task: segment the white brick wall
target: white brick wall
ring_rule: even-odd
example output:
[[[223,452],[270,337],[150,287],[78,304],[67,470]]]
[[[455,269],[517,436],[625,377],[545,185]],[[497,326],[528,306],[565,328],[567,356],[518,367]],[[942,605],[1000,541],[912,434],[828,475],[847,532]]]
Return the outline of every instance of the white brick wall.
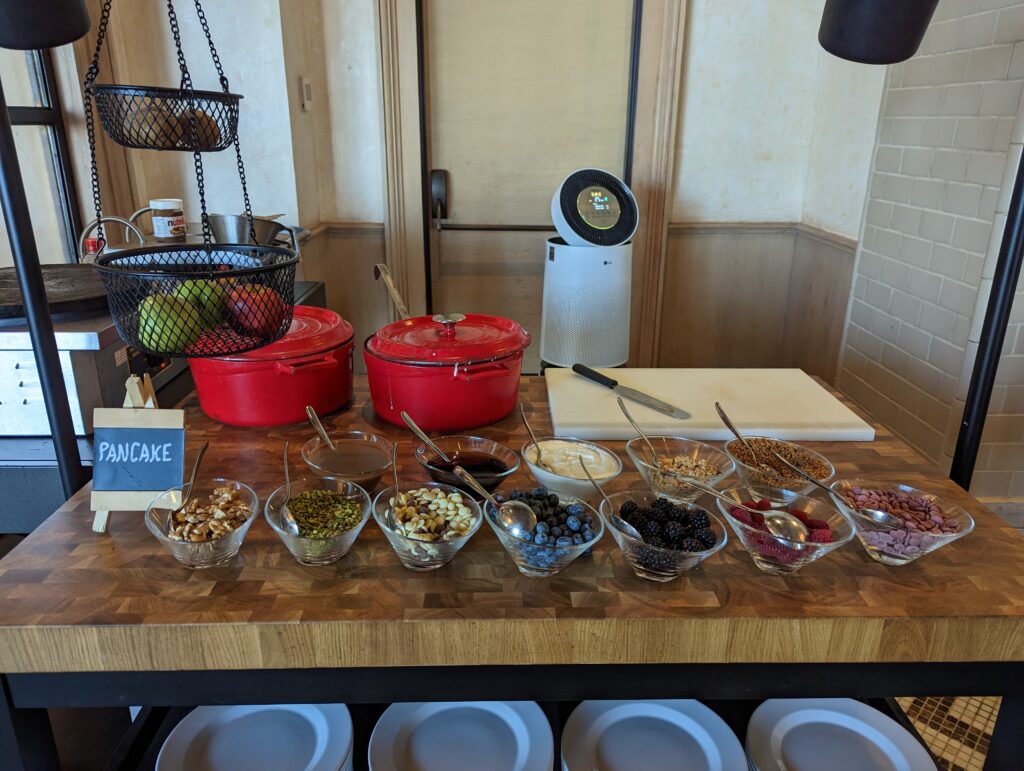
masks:
[[[962,413],[963,371],[972,362],[971,332],[980,290],[991,269],[990,251],[999,245],[1007,202],[1024,134],[1024,123],[1016,120],[1024,86],[1024,4],[1007,0],[942,0],[917,57],[889,68],[838,382],[841,387],[931,459],[948,466]],[[972,492],[987,497],[1024,497],[1024,300],[1016,304]]]

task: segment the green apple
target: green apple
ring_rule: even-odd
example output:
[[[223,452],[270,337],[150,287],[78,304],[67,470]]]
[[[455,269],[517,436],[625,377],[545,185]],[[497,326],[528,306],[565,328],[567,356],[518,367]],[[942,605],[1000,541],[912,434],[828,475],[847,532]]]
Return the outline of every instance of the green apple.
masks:
[[[203,323],[207,328],[211,328],[219,324],[222,318],[228,293],[226,288],[220,282],[204,279],[189,279],[182,282],[174,291],[173,295],[179,299],[190,303],[199,310],[199,315]]]
[[[192,304],[175,296],[159,294],[148,296],[139,304],[139,340],[144,347],[154,352],[169,353],[181,352],[196,342],[202,333],[202,325],[197,322],[197,310]]]

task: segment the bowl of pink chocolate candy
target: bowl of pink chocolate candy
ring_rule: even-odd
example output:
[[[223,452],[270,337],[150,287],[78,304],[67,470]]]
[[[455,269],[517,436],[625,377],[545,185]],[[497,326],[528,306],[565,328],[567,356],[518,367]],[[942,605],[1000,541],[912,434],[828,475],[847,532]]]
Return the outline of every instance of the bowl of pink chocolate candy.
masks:
[[[888,565],[905,565],[966,535],[974,529],[974,520],[964,508],[946,499],[909,486],[868,480],[838,480],[830,485],[834,502],[854,523],[858,538],[871,558]],[[901,521],[901,525],[884,524],[862,512],[862,509],[880,510],[889,514]]]

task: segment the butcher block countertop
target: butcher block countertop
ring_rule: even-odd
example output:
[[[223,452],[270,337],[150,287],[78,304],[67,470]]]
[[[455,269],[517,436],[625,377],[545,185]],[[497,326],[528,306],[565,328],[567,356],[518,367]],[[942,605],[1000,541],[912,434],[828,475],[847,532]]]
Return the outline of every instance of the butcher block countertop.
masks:
[[[452,564],[420,574],[403,568],[373,521],[369,522],[348,556],[331,566],[299,566],[262,518],[253,525],[240,553],[229,565],[195,572],[178,565],[144,527],[141,513],[113,513],[108,534],[92,533],[87,490],[81,491],[0,562],[0,672],[126,671],[494,664],[1024,661],[1024,539],[883,428],[879,425],[875,442],[810,443],[834,462],[838,477],[876,477],[929,489],[963,503],[978,520],[975,533],[905,567],[887,567],[871,560],[856,540],[789,578],[762,574],[735,540],[692,574],[662,585],[636,579],[609,535],[555,578],[522,577],[485,523]],[[313,433],[308,424],[272,429],[228,427],[206,419],[192,396],[186,398],[188,463],[202,439],[211,441],[203,469],[253,484],[262,501],[281,482],[280,451],[284,438],[291,440],[298,467],[298,446]],[[353,405],[324,421],[334,428],[359,428],[401,438],[400,465],[405,480],[426,479],[411,454],[416,442],[409,434],[374,417],[365,379],[357,377]],[[523,378],[522,395],[537,431],[550,430],[543,378]],[[475,432],[520,449],[527,436],[517,414]],[[609,442],[623,457],[625,469],[612,490],[640,484],[620,442]],[[524,466],[502,490],[535,486]]]

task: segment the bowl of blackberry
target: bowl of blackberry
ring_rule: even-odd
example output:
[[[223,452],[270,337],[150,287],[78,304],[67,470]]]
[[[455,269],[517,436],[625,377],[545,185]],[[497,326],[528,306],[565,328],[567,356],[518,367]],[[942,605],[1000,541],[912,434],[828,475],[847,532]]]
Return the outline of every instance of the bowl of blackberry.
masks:
[[[602,501],[599,511],[601,518],[636,575],[642,579],[658,582],[669,581],[691,570],[725,546],[728,539],[726,526],[719,518],[706,509],[695,504],[686,502],[677,503],[646,488],[633,488],[608,495],[608,501]],[[621,526],[623,521],[637,532],[643,540],[638,540]]]
[[[509,492],[508,498],[520,500],[528,505],[537,516],[537,524],[522,538],[516,537],[501,525],[492,506],[488,503],[484,508],[484,517],[522,574],[534,577],[546,577],[556,574],[581,555],[589,553],[604,531],[604,524],[595,509],[577,497],[541,487],[530,490]],[[504,500],[504,496],[495,496],[500,503]]]
[[[808,531],[806,541],[791,541],[770,533],[762,517],[721,500],[717,502],[719,509],[729,522],[737,538],[749,554],[758,568],[767,573],[777,575],[791,574],[847,543],[854,537],[854,528],[848,518],[827,501],[803,495],[793,491],[767,485],[752,485],[724,490],[723,494],[735,502],[748,508],[761,510],[780,509],[787,511],[802,521]]]

